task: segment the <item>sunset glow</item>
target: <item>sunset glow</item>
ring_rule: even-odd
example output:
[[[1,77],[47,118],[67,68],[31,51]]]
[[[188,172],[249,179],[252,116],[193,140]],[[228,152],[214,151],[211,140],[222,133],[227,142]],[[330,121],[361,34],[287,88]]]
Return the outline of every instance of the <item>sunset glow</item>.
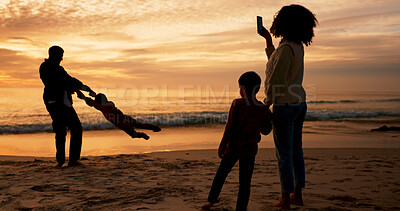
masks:
[[[61,1],[6,1],[2,0],[0,6],[0,87],[42,87],[37,70],[40,64],[47,55],[48,48],[52,45],[62,46],[65,51],[63,65],[70,74],[95,87],[117,86],[122,87],[149,85],[208,84],[216,88],[222,88],[227,85],[236,86],[237,77],[245,71],[254,70],[264,77],[266,59],[264,51],[265,45],[264,40],[256,34],[256,15],[263,16],[266,29],[270,26],[273,16],[282,6],[294,3],[303,5],[315,13],[319,21],[314,41],[311,46],[306,47],[306,69],[305,84],[313,84],[318,90],[365,91],[398,91],[400,75],[400,2],[392,0],[380,1],[347,1],[343,0],[317,1],[263,1],[259,0],[241,1],[220,0],[216,1],[186,1],[182,0],[162,1],[158,0],[132,1],[127,0],[111,1],[79,1],[75,0]],[[274,38],[274,44],[278,46],[279,40]]]

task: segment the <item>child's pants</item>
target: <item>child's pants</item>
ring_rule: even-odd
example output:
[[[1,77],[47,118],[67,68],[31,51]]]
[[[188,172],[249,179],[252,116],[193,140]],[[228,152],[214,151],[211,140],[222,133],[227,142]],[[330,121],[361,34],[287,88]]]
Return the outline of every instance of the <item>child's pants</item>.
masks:
[[[214,179],[212,185],[208,198],[208,202],[212,203],[216,203],[217,201],[226,178],[237,161],[239,160],[239,191],[237,201],[236,210],[246,210],[249,201],[250,193],[251,179],[254,167],[255,157],[255,153],[229,153],[224,156],[221,162]]]

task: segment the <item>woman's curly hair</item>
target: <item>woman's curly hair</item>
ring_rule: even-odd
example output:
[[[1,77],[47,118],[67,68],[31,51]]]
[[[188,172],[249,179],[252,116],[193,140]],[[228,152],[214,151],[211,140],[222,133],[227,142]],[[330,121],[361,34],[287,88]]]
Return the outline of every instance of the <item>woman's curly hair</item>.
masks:
[[[275,15],[270,31],[275,37],[282,37],[285,39],[298,43],[303,43],[307,46],[311,43],[314,36],[314,32],[313,28],[318,24],[318,22],[314,14],[306,8],[300,5],[293,4],[291,5],[282,7],[280,11]]]

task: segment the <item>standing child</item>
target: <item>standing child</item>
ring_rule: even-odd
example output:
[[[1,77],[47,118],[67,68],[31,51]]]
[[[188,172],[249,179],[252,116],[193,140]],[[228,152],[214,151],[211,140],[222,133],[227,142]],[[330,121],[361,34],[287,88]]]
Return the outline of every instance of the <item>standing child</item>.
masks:
[[[257,73],[253,72],[246,72],[239,77],[239,85],[241,98],[233,100],[230,110],[224,134],[221,141],[218,151],[218,156],[222,159],[214,179],[212,185],[208,198],[208,202],[201,207],[204,209],[208,209],[214,205],[217,201],[222,188],[227,176],[235,164],[239,159],[239,191],[237,201],[236,210],[246,210],[250,195],[250,191],[251,179],[254,167],[255,158],[258,148],[258,144],[261,139],[260,133],[267,136],[271,131],[272,127],[271,122],[271,113],[267,106],[256,99],[256,95],[260,89],[261,79]]]
[[[134,127],[150,130],[157,132],[162,131],[159,127],[155,125],[145,123],[141,123],[137,121],[131,117],[122,113],[119,109],[115,107],[115,105],[112,101],[108,101],[105,95],[100,93],[95,96],[95,100],[87,97],[81,92],[77,90],[77,94],[79,98],[84,99],[87,105],[92,106],[103,113],[104,117],[110,122],[119,128],[124,131],[133,138],[143,138],[147,140],[150,138],[147,134],[135,131]]]

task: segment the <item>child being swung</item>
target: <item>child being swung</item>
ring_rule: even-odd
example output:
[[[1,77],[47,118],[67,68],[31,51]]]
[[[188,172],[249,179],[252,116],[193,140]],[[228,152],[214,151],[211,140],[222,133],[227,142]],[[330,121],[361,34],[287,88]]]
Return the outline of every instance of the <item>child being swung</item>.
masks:
[[[97,109],[102,112],[104,116],[108,121],[112,123],[120,129],[124,131],[133,138],[143,138],[147,140],[150,138],[146,133],[136,132],[134,128],[138,128],[150,130],[157,132],[162,131],[159,127],[155,125],[145,123],[141,123],[137,121],[133,118],[129,116],[122,113],[119,109],[115,107],[115,105],[112,101],[108,101],[105,95],[100,93],[95,96],[95,100],[87,97],[81,92],[77,90],[78,98],[85,100],[86,104]]]
[[[261,134],[266,135],[270,133],[272,128],[271,119],[271,113],[267,106],[256,99],[256,95],[260,89],[261,79],[257,73],[253,72],[246,72],[239,77],[240,94],[242,98],[236,99],[232,102],[224,134],[218,150],[218,156],[222,159],[214,179],[212,185],[208,198],[208,202],[201,207],[204,209],[208,209],[216,203],[226,178],[235,164],[239,159],[239,191],[237,201],[236,210],[246,210],[250,195],[250,191],[251,179],[254,167],[255,158],[258,148],[258,144],[261,139]]]

